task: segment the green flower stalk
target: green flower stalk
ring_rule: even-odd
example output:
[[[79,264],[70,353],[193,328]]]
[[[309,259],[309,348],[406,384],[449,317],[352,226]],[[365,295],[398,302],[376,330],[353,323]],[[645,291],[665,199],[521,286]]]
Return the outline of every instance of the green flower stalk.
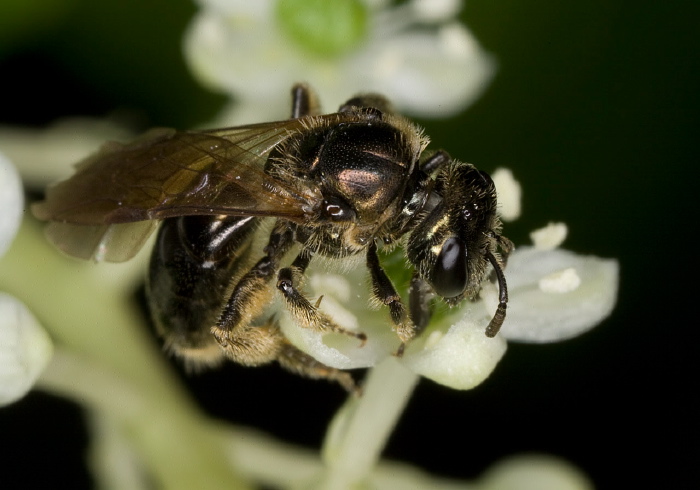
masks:
[[[23,397],[32,387],[51,358],[53,347],[51,340],[34,316],[24,304],[15,297],[0,290],[0,406],[11,403]],[[22,185],[19,175],[9,159],[0,152],[0,258],[8,250],[20,225],[23,205],[23,196]]]

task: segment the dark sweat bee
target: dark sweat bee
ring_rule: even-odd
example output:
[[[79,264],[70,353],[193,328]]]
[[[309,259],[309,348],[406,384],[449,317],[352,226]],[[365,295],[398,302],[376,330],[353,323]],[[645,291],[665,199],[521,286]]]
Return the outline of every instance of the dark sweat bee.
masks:
[[[490,263],[499,285],[499,304],[485,334],[495,336],[506,317],[507,291],[500,251],[506,256],[513,246],[501,233],[495,186],[488,174],[466,163],[456,161],[443,151],[423,154],[428,142],[416,125],[393,112],[387,100],[379,95],[359,95],[345,102],[336,113],[320,115],[315,97],[304,84],[292,89],[292,114],[289,120],[207,131],[154,130],[131,144],[110,143],[78,166],[74,176],[47,189],[46,199],[31,208],[38,218],[50,221],[46,235],[64,252],[82,258],[119,262],[131,258],[160,223],[148,273],[147,296],[153,320],[168,349],[192,364],[214,364],[224,359],[251,366],[277,361],[290,370],[309,377],[334,379],[350,390],[354,383],[348,373],[325,366],[289,344],[267,306],[278,294],[292,317],[303,327],[323,332],[339,332],[365,340],[364,334],[345,330],[300,292],[299,281],[315,257],[342,258],[364,255],[375,299],[387,306],[395,330],[403,345],[423,330],[430,320],[432,300],[437,296],[451,306],[478,295]],[[380,264],[377,246],[388,247],[402,244],[407,259],[414,267],[407,308]],[[263,222],[272,221],[263,244],[253,239]]]

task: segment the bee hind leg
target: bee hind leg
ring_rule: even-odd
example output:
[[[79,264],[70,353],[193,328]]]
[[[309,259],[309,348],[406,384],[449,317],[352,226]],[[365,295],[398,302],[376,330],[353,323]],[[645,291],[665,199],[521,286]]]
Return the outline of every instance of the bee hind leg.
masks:
[[[234,362],[247,366],[257,366],[270,363],[278,359],[284,347],[286,340],[275,323],[271,323],[264,325],[252,325],[240,326],[225,338],[217,338],[227,357]]]
[[[211,332],[229,359],[245,365],[258,365],[273,361],[281,349],[284,339],[276,326],[255,326],[254,322],[264,312],[274,293],[274,289],[270,288],[270,282],[277,272],[278,260],[288,249],[293,237],[281,227],[272,231],[265,255],[245,274],[236,283],[224,305],[216,324],[211,328]]]
[[[286,370],[304,377],[315,379],[323,379],[339,383],[347,392],[357,395],[361,394],[360,390],[351,374],[345,371],[327,366],[288,343],[286,343],[282,348],[277,358],[278,363]]]
[[[227,346],[225,350],[229,358],[239,364],[247,366],[257,366],[266,364],[276,361],[284,369],[300,376],[312,379],[323,379],[337,383],[350,393],[359,395],[360,391],[350,373],[327,366],[290,344],[280,330],[278,324],[271,319],[267,324],[256,326],[245,326],[237,328],[234,334],[227,337]]]

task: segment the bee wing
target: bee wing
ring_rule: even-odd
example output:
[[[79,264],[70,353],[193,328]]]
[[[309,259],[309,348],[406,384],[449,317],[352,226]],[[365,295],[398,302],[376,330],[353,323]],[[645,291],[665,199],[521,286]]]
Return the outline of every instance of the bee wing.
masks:
[[[304,128],[304,121],[293,120],[202,132],[181,132],[163,129],[153,130],[135,142],[128,144],[108,143],[97,153],[79,164],[73,177],[49,187],[45,200],[34,205],[31,210],[38,218],[52,222],[47,228],[48,238],[68,254],[84,258],[113,261],[127,260],[139,250],[156,225],[155,221],[169,217],[200,214],[217,215],[274,216],[301,222],[313,209],[313,195],[266,173],[264,167],[268,155],[281,142],[292,134]]]
[[[58,249],[71,256],[87,260],[114,262],[123,262],[132,258],[143,246],[157,226],[157,221],[150,220],[130,223],[122,223],[107,225],[78,225],[70,223],[56,222],[49,222],[45,230],[45,235]]]

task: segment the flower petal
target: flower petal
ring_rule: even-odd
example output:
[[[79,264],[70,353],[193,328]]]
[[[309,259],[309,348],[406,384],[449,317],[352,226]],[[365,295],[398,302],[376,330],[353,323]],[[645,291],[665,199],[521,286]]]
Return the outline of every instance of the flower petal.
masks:
[[[379,310],[369,308],[371,288],[367,284],[366,273],[357,268],[342,275],[316,271],[309,274],[308,298],[315,298],[321,291],[323,295],[319,309],[333,319],[338,325],[351,331],[361,331],[367,335],[367,343],[363,345],[354,337],[336,333],[321,333],[297,325],[283,306],[278,316],[282,330],[291,343],[324,364],[341,369],[349,369],[371,367],[397,352],[400,342],[397,335],[393,330],[387,308],[381,306]],[[412,341],[400,361],[408,368],[441,384],[457,389],[469,389],[481,383],[491,373],[506,350],[505,338],[489,338],[483,333],[490,317],[482,301],[468,303],[446,317],[438,318],[422,336]]]
[[[23,397],[31,388],[49,361],[53,351],[53,345],[48,335],[29,311],[21,302],[12,296],[5,293],[0,293],[0,406],[11,403]]]
[[[265,122],[282,120],[289,116],[291,107],[290,97],[288,91],[283,92],[279,92],[274,96],[270,95],[265,101],[254,99],[249,97],[225,104],[213,120],[208,122],[209,127],[228,127],[251,124],[257,122]]]
[[[461,310],[463,315],[444,332],[440,329],[432,329],[410,344],[402,360],[405,365],[415,372],[443,385],[456,389],[471,389],[483,382],[492,372],[506,351],[506,341],[502,337],[490,338],[484,334],[485,326],[488,322],[483,305],[476,302],[465,305]]]
[[[559,249],[551,250],[539,250],[532,247],[520,247],[509,257],[506,272],[509,294],[508,313],[501,332],[509,340],[532,342],[549,342],[567,339],[581,334],[593,327],[610,314],[616,302],[619,272],[619,266],[617,260],[577,255],[572,252]],[[497,288],[493,285],[486,285],[481,294],[489,308],[495,309],[498,302]]]
[[[253,17],[233,16],[224,17],[215,11],[206,9],[195,17],[185,36],[185,55],[193,72],[203,84],[214,90],[223,91],[231,96],[244,98],[249,97],[258,100],[264,100],[264,95],[281,92],[287,94],[293,82],[302,80],[295,80],[287,75],[299,71],[300,59],[298,50],[285,41],[278,29],[275,29],[271,18],[267,21]]]
[[[591,490],[595,487],[580,470],[564,460],[552,456],[532,454],[515,456],[499,462],[489,469],[481,479],[480,488],[507,490]]]
[[[316,295],[322,290],[323,297],[319,306],[320,311],[326,314],[340,326],[350,331],[361,331],[367,335],[367,341],[363,346],[357,338],[338,333],[322,333],[297,325],[283,306],[279,316],[281,329],[290,342],[319,361],[329,366],[341,369],[349,369],[369,367],[390,355],[398,349],[400,342],[396,334],[392,331],[388,311],[377,311],[369,308],[369,289],[363,276],[357,272],[342,275],[318,272],[309,274],[309,290]]]
[[[424,22],[435,22],[447,20],[457,15],[462,6],[462,0],[411,0],[409,4],[417,18]]]
[[[495,72],[495,63],[480,47],[477,41],[462,24],[455,22],[440,28],[436,33],[409,31],[382,40],[373,44],[375,50],[372,74],[375,80],[368,88],[386,94],[398,108],[414,115],[426,117],[448,117],[461,111],[481,95]]]

